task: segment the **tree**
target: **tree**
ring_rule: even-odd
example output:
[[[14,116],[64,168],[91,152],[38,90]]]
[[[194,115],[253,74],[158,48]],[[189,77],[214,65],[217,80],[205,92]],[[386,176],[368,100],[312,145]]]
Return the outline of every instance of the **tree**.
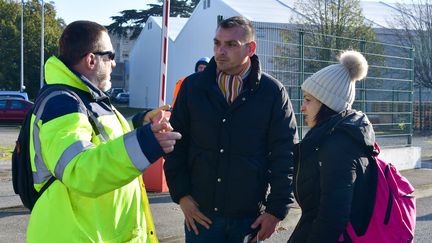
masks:
[[[20,73],[21,43],[20,39],[21,33],[21,3],[13,0],[0,0],[0,16],[2,16],[2,21],[0,21],[0,57],[0,89],[15,90],[20,90]],[[24,82],[26,89],[30,97],[34,97],[39,89],[40,83],[40,47],[41,25],[41,4],[36,0],[24,2]],[[56,19],[56,12],[53,5],[49,3],[45,3],[44,22],[45,26],[44,33],[44,47],[45,59],[52,55],[57,54],[58,46],[58,40],[64,27],[64,21],[60,19]]]
[[[313,50],[318,56],[320,60],[333,60],[337,53],[333,50],[339,50],[351,48],[359,50],[359,45],[355,40],[353,44],[353,39],[362,39],[366,41],[375,41],[375,34],[370,24],[367,24],[360,5],[360,0],[305,0],[303,1],[296,1],[295,5],[305,17],[299,20],[299,24],[306,30],[314,32],[304,41],[309,45],[325,47]],[[316,68],[319,69],[329,64],[325,62],[320,62]]]
[[[367,23],[363,15],[359,0],[296,0],[294,3],[294,8],[299,14],[291,19],[294,27],[280,32],[280,34],[284,42],[277,47],[278,55],[272,59],[275,70],[286,70],[276,76],[286,84],[294,87],[304,80],[307,76],[336,61],[336,57],[340,52],[340,50],[353,49],[369,53],[382,53],[382,46],[375,44],[376,37],[371,25]],[[382,62],[380,55],[366,55],[368,62],[377,64]],[[297,28],[297,31],[293,31],[292,28]],[[378,70],[370,70],[372,73]],[[305,76],[301,76],[304,72]],[[377,81],[374,85],[378,85]]]
[[[410,3],[412,4],[395,4],[398,12],[394,19],[394,23],[395,34],[402,45],[410,46],[414,47],[414,80],[416,84],[423,87],[432,88],[432,0],[417,0]]]
[[[114,22],[107,27],[110,32],[119,36],[128,36],[128,33],[132,33],[129,39],[134,39],[138,37],[145,23],[150,16],[162,16],[163,12],[162,5],[164,0],[158,0],[159,4],[146,4],[150,8],[143,10],[126,10],[119,12],[122,14],[119,16],[112,16],[111,18]],[[170,17],[189,17],[193,11],[200,0],[171,0],[170,3]]]

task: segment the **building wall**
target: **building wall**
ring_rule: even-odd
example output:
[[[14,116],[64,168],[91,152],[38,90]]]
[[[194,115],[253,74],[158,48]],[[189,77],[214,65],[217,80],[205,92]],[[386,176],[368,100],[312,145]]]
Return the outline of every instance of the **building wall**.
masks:
[[[174,41],[170,41],[168,64],[166,95],[166,103],[171,103],[173,90],[176,82],[180,79],[192,73],[193,73],[195,64],[198,59],[204,56],[213,57],[213,39],[217,25],[217,16],[221,15],[226,18],[236,15],[241,15],[235,9],[227,5],[226,1],[214,0],[210,1],[204,0],[200,2],[190,18]],[[140,81],[144,89],[137,89],[142,93],[135,93],[140,96],[139,101],[145,96],[147,101],[143,104],[131,102],[135,107],[144,107],[148,108],[155,107],[160,92],[152,87],[159,84],[160,60],[160,29],[158,29],[159,33],[146,37],[146,41],[142,40],[136,42],[145,42],[146,50],[144,47],[142,52],[146,59],[152,59],[151,67],[147,67],[144,61],[141,61],[141,66],[145,68],[149,72],[139,74],[146,80]],[[263,68],[274,75],[282,70],[274,64],[275,57],[281,45],[274,43],[281,43],[281,36],[278,27],[289,24],[283,24],[260,22],[259,27],[257,24],[257,53],[259,54]],[[394,43],[390,32],[377,28],[378,40],[389,43]],[[281,74],[277,77],[287,86],[298,85],[292,82],[295,72]],[[137,76],[132,77],[132,73],[134,69],[139,64],[133,63],[131,58],[130,67],[130,82],[136,82]],[[246,16],[254,13],[245,11],[245,17],[252,19],[258,16]],[[294,60],[288,60],[288,65],[295,66]],[[142,35],[148,35],[148,31],[143,31]],[[289,53],[296,48],[288,48]],[[131,100],[134,100],[134,94],[131,93]],[[154,82],[157,84],[147,84],[147,82]],[[291,21],[288,15],[286,22]],[[131,89],[137,85],[130,85]],[[149,40],[152,38],[156,38],[156,40]],[[391,75],[396,75],[394,71]],[[143,71],[141,67],[139,71]]]
[[[171,95],[169,100],[171,100],[175,83],[181,78],[189,75],[194,72],[195,63],[202,57],[206,56],[211,58],[213,55],[213,40],[217,25],[217,16],[222,14],[225,18],[240,14],[224,4],[222,1],[208,1],[201,1],[191,17],[175,40],[175,54],[172,59],[169,60],[169,64],[172,68],[168,74],[168,81],[169,85],[167,90]]]
[[[161,27],[150,19],[147,23],[138,39],[137,40],[130,54],[129,70],[130,104],[131,107],[142,108],[154,108],[159,107],[161,55]],[[168,68],[167,73],[170,74],[175,66],[171,65],[175,51],[173,41],[169,37],[168,46]],[[169,83],[169,79],[167,82],[166,95],[165,99],[167,104],[171,104],[172,90],[175,84]]]
[[[110,34],[111,41],[116,54],[115,60],[116,62],[116,67],[113,71],[111,75],[112,87],[124,88],[129,91],[128,75],[129,55],[137,39],[129,40],[130,34],[127,36],[121,36]]]
[[[161,40],[160,29],[156,24],[152,23],[142,30],[141,34],[137,40],[130,54],[129,60],[130,58],[129,69],[130,69],[129,78],[130,106],[133,107],[144,108],[157,107],[157,101],[152,97],[158,94],[159,84],[156,80],[159,80],[160,60],[160,44]],[[148,28],[151,24],[152,28]]]

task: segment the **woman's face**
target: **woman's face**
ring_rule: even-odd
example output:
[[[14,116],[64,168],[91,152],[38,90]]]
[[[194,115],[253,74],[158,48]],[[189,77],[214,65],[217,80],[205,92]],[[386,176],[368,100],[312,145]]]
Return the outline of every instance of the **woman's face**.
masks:
[[[322,103],[310,94],[309,93],[304,91],[303,99],[303,103],[301,107],[301,112],[303,113],[305,122],[307,126],[311,128],[315,126],[316,124],[316,120],[315,118],[317,114],[321,107]]]

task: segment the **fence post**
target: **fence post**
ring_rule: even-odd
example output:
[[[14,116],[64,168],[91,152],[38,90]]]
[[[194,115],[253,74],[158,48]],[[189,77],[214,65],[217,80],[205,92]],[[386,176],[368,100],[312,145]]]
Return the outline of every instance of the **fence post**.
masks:
[[[224,19],[222,15],[217,15],[217,25],[220,25],[218,24],[224,20]]]
[[[396,97],[395,93],[395,89],[396,88],[392,87],[392,96],[391,109],[390,113],[391,111],[391,128],[394,129],[398,126],[397,125],[395,121],[395,100],[396,102],[395,95]]]
[[[304,30],[300,28],[299,33],[299,67],[298,65],[299,76],[297,85],[298,89],[298,96],[299,102],[297,102],[297,109],[299,112],[299,124],[298,128],[299,138],[302,139],[303,137],[303,130],[304,124],[303,117],[300,111],[301,110],[302,96],[301,84],[303,83],[305,77],[304,72]]]
[[[423,111],[422,107],[421,103],[422,105],[422,87],[423,86],[419,85],[419,95],[418,106],[419,122],[419,130],[422,131],[424,130],[423,123],[423,116],[422,111]]]
[[[410,127],[410,133],[408,137],[408,142],[407,140],[408,145],[412,145],[413,127],[414,120],[413,115],[413,91],[414,73],[414,47],[413,47],[411,48],[410,49],[410,59],[411,63],[410,68],[409,77],[411,81],[410,83],[410,87],[409,100],[411,101],[411,105],[410,110],[411,110],[410,115],[411,126]]]

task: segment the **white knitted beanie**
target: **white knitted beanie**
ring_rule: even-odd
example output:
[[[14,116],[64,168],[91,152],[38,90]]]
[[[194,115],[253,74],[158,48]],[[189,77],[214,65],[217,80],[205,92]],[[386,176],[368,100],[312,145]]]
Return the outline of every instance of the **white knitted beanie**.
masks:
[[[355,98],[355,81],[363,79],[367,75],[368,67],[368,63],[362,54],[356,51],[349,50],[342,53],[339,59],[340,63],[328,66],[315,73],[302,83],[301,89],[307,92],[334,111],[339,112],[351,108]]]

